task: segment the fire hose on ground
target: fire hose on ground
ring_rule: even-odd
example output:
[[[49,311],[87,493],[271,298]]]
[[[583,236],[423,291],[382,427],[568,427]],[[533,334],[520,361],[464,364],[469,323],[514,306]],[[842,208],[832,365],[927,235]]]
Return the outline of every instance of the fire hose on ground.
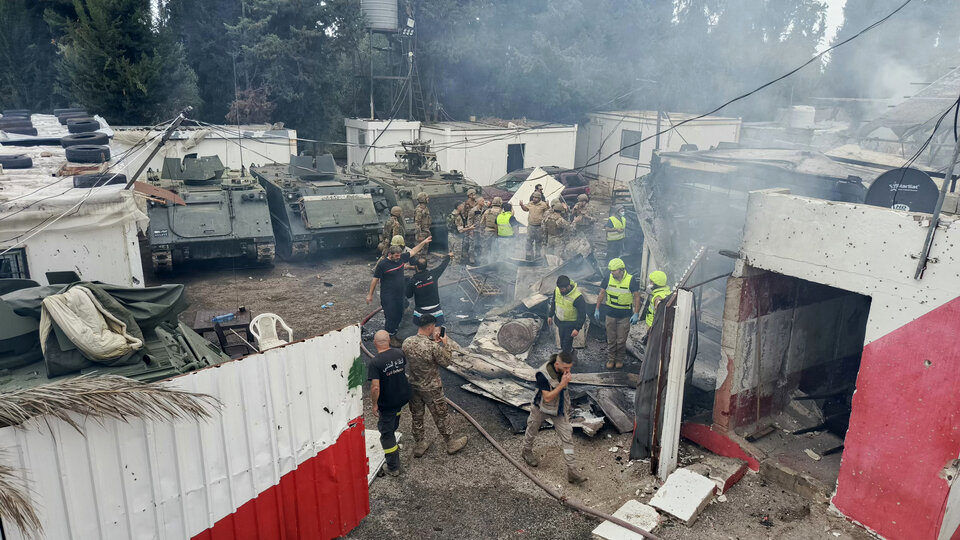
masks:
[[[608,521],[650,540],[660,540],[658,537],[634,525],[612,515],[591,508],[577,501],[568,498],[539,479],[527,468],[511,455],[469,414],[462,408],[448,398],[445,398],[446,402],[456,411],[460,414],[508,461],[536,485],[564,506],[598,519]],[[360,324],[361,328],[373,317],[382,310],[381,306],[362,319]],[[368,357],[373,358],[373,354],[361,342],[361,349]]]

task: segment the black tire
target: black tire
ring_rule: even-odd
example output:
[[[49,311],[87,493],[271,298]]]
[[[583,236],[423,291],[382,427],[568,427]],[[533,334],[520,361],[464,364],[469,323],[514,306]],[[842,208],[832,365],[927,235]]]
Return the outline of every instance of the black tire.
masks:
[[[107,173],[87,175],[78,175],[73,177],[73,186],[76,188],[95,188],[103,185],[126,184],[127,180],[126,176],[122,174],[114,174],[107,172]]]
[[[65,113],[57,117],[61,125],[66,125],[69,119],[82,118],[90,118],[89,114],[85,112],[74,112],[70,113]]]
[[[82,108],[78,108],[59,108],[53,110],[53,114],[58,117],[65,113],[84,112],[86,110]]]
[[[25,155],[0,155],[0,165],[5,169],[26,169],[32,167],[32,159]]]
[[[91,132],[98,130],[101,126],[94,118],[78,118],[76,119],[69,119],[66,124],[69,132],[73,134]]]
[[[106,145],[109,141],[109,137],[105,134],[97,132],[88,132],[84,133],[80,133],[63,136],[61,139],[61,146],[64,148],[77,145]]]
[[[6,109],[1,113],[5,116],[11,115],[20,116],[25,116],[29,117],[32,111],[25,109]]]
[[[10,134],[17,134],[24,135],[37,136],[38,132],[36,128],[32,127],[9,127],[5,128],[0,128],[0,130]]]
[[[32,121],[28,118],[9,117],[0,118],[0,129],[10,127],[8,128],[23,127],[32,127]]]
[[[110,157],[110,150],[109,146],[103,145],[75,145],[65,149],[66,158],[69,162],[80,163],[90,163],[97,164],[109,161]]]

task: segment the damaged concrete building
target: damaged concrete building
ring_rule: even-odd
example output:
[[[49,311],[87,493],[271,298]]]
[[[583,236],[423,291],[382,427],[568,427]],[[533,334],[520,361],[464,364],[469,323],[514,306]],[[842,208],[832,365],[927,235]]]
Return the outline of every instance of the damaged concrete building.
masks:
[[[723,149],[705,152],[665,153],[655,156],[652,174],[631,182],[631,192],[645,235],[644,269],[663,268],[675,280],[702,246],[706,252],[689,284],[725,277],[693,289],[696,296],[699,342],[693,385],[713,396],[710,410],[687,408],[682,435],[721,455],[741,458],[771,481],[816,500],[831,503],[843,516],[882,536],[892,538],[955,538],[960,524],[960,490],[955,484],[960,444],[958,426],[960,372],[956,364],[960,354],[955,338],[960,305],[960,261],[954,252],[960,236],[956,193],[947,193],[924,269],[917,269],[931,221],[930,212],[900,210],[863,204],[866,190],[896,159],[881,163],[841,163],[814,152],[779,149]]]

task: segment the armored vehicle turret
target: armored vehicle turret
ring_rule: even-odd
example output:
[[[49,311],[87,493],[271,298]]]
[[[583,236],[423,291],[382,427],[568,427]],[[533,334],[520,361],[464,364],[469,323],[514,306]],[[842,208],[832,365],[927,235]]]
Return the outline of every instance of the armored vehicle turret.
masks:
[[[378,245],[382,221],[389,213],[389,207],[382,186],[363,177],[340,174],[332,155],[326,154],[318,156],[291,156],[289,165],[275,164],[251,167],[251,172],[266,190],[280,253],[285,257],[302,258],[328,248],[371,247]]]
[[[387,203],[390,207],[398,206],[402,209],[407,226],[408,242],[412,240],[415,230],[413,225],[414,213],[417,203],[417,195],[422,192],[429,196],[429,207],[432,219],[431,231],[436,239],[446,238],[446,218],[456,208],[457,204],[466,200],[468,190],[474,189],[479,196],[481,189],[476,183],[465,178],[462,173],[455,171],[446,172],[441,170],[436,158],[436,153],[430,151],[430,141],[417,140],[410,142],[401,142],[403,149],[396,152],[397,162],[391,163],[374,163],[363,166],[354,165],[349,169],[352,175],[365,176],[383,187]]]
[[[167,271],[187,261],[241,257],[260,263],[273,263],[275,242],[265,190],[244,170],[228,170],[217,156],[199,157],[195,154],[189,154],[181,161],[176,158],[166,158],[159,174],[148,171],[148,179],[152,184],[178,194],[185,201],[186,206],[158,200],[150,200],[148,211],[150,226],[148,236],[154,271]]]

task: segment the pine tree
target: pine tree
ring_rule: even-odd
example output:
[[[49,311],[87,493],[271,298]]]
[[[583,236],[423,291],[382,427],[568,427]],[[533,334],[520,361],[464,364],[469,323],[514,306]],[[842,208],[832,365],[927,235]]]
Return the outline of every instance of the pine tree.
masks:
[[[60,71],[70,92],[77,101],[92,112],[97,112],[113,123],[154,123],[173,116],[185,105],[197,105],[199,101],[195,74],[186,63],[183,48],[167,28],[155,22],[149,3],[138,0],[74,0],[77,17],[75,21],[67,21]],[[164,20],[165,14],[161,13],[159,19]]]
[[[51,68],[56,64],[57,52],[54,34],[44,20],[43,15],[46,2],[35,0],[2,0],[0,4],[0,20],[4,28],[0,32],[0,108],[23,108],[39,111],[50,109],[55,105],[53,91],[57,71]]]

